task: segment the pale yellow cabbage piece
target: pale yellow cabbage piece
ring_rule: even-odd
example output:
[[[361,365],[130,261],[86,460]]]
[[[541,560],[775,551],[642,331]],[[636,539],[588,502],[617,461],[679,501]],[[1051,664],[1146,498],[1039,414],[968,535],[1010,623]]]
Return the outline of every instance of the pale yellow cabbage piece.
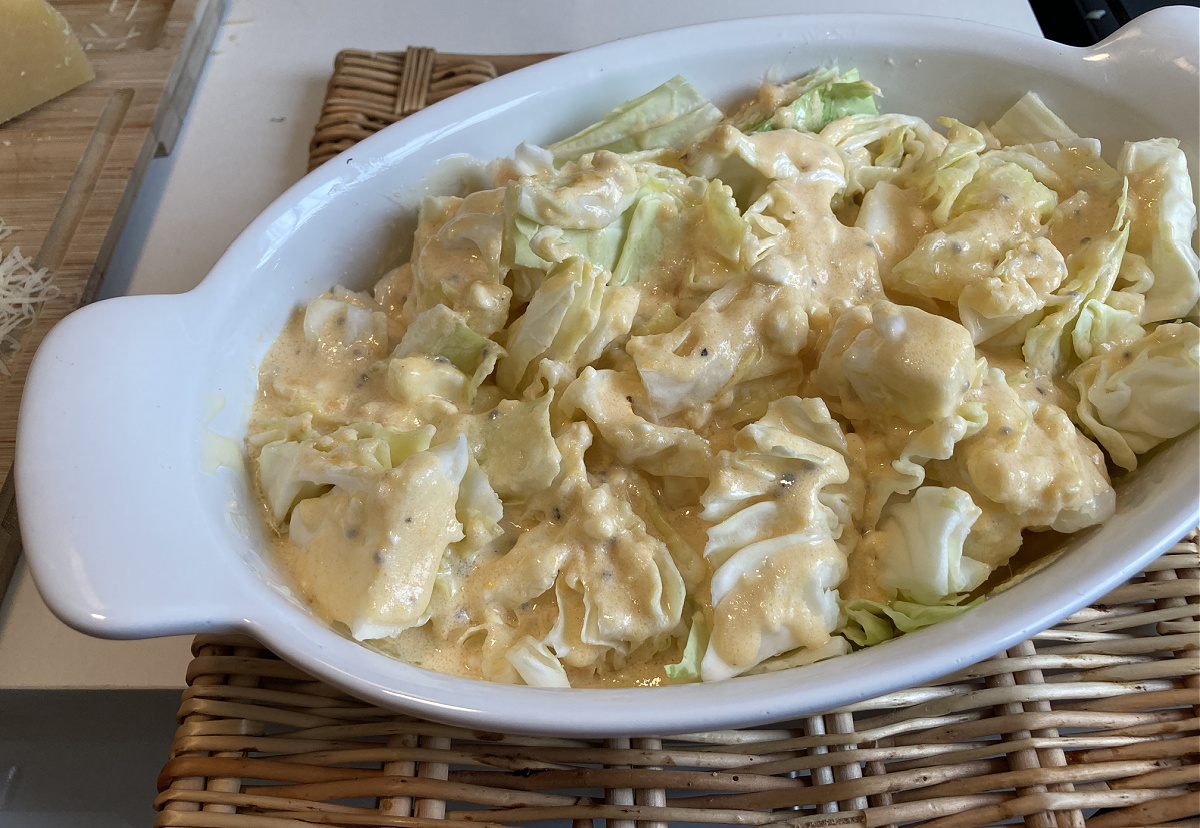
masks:
[[[467,441],[463,439],[412,455],[397,468],[381,473],[365,492],[337,488],[324,496],[302,500],[292,512],[288,537],[296,549],[290,564],[302,588],[322,614],[349,627],[352,635],[359,640],[386,638],[423,622],[446,548],[464,537],[456,512],[459,486],[468,464]]]
[[[837,542],[845,534],[852,547],[853,520],[861,510],[861,490],[845,486],[850,482],[845,437],[821,401],[788,397],[771,404],[764,418],[739,430],[736,450],[722,452],[709,486],[701,498],[704,518],[714,522],[704,554],[715,565],[712,581],[713,620],[709,644],[700,666],[704,681],[738,675],[765,660],[800,647],[816,649],[827,644],[838,619],[837,585],[844,576],[846,550]]]
[[[1071,381],[1079,392],[1080,400],[1076,413],[1079,421],[1104,447],[1117,465],[1128,470],[1136,468],[1138,455],[1197,426],[1200,419],[1200,328],[1190,323],[1172,323],[1158,326],[1147,336],[1097,354],[1084,362],[1071,374]]]

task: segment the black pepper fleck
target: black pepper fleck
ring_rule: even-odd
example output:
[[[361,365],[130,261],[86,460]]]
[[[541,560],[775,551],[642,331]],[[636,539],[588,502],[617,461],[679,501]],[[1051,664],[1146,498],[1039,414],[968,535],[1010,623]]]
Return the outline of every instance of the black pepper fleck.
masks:
[[[1004,435],[1011,435],[1014,431],[1012,427],[1007,425],[1001,426],[998,430],[999,434]]]
[[[407,524],[411,524],[413,520],[414,519],[410,516],[406,516],[408,517],[405,517],[404,522]]]
[[[961,254],[963,251],[963,245],[957,241],[953,241],[950,246],[953,253],[957,254]]]
[[[348,528],[345,532],[346,539],[351,540],[355,539],[359,534],[357,529],[353,528]]]
[[[709,354],[709,352],[707,348],[702,348],[699,354],[703,357],[707,357]]]
[[[499,417],[499,413],[497,409],[494,409],[489,412],[487,416],[489,420],[495,420]]]

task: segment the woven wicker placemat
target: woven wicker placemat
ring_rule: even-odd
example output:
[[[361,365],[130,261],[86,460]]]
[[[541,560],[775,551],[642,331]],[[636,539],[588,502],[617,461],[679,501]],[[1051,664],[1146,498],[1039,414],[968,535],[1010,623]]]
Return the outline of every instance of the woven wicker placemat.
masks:
[[[670,822],[781,826],[982,826],[1015,821],[1030,826],[1200,826],[1200,555],[1195,532],[1133,580],[1062,623],[1005,653],[939,681],[783,725],[659,738],[588,740],[540,738],[472,731],[399,715],[358,701],[292,667],[249,637],[198,636],[170,759],[160,774],[157,825],[203,828],[280,828],[313,824],[355,826],[469,826],[543,822],[589,826],[598,818],[613,828],[665,825]],[[418,107],[545,56],[440,55],[411,49],[406,53],[341,52],[312,148],[314,166]]]
[[[511,55],[477,55],[438,53],[426,47],[411,47],[404,52],[380,53],[345,49],[337,55],[322,110],[310,144],[309,171],[363,139],[419,109],[498,76],[552,57],[555,53]]]

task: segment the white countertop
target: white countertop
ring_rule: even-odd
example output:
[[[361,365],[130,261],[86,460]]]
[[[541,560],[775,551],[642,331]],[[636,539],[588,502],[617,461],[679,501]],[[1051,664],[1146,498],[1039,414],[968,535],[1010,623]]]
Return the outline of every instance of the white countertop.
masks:
[[[509,0],[440,0],[420,3],[403,0],[228,0],[228,12],[173,154],[153,162],[111,266],[102,295],[182,292],[196,286],[243,227],[305,172],[309,144],[336,53],[345,47],[389,52],[420,44],[449,52],[511,53],[568,51],[643,32],[727,18],[802,12],[886,12],[952,16],[1041,35],[1027,0],[758,0],[746,4],[721,0]],[[48,613],[22,563],[0,611],[0,688],[182,688],[191,645],[189,636],[136,642],[99,641],[72,631]]]

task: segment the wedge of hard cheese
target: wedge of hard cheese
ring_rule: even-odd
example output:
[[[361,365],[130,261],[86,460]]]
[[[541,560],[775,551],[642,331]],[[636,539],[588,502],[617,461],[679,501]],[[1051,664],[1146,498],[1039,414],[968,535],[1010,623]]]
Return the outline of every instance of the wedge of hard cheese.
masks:
[[[56,97],[94,78],[94,73],[87,60],[80,44],[62,15],[42,0],[0,0],[0,124],[46,101]]]

